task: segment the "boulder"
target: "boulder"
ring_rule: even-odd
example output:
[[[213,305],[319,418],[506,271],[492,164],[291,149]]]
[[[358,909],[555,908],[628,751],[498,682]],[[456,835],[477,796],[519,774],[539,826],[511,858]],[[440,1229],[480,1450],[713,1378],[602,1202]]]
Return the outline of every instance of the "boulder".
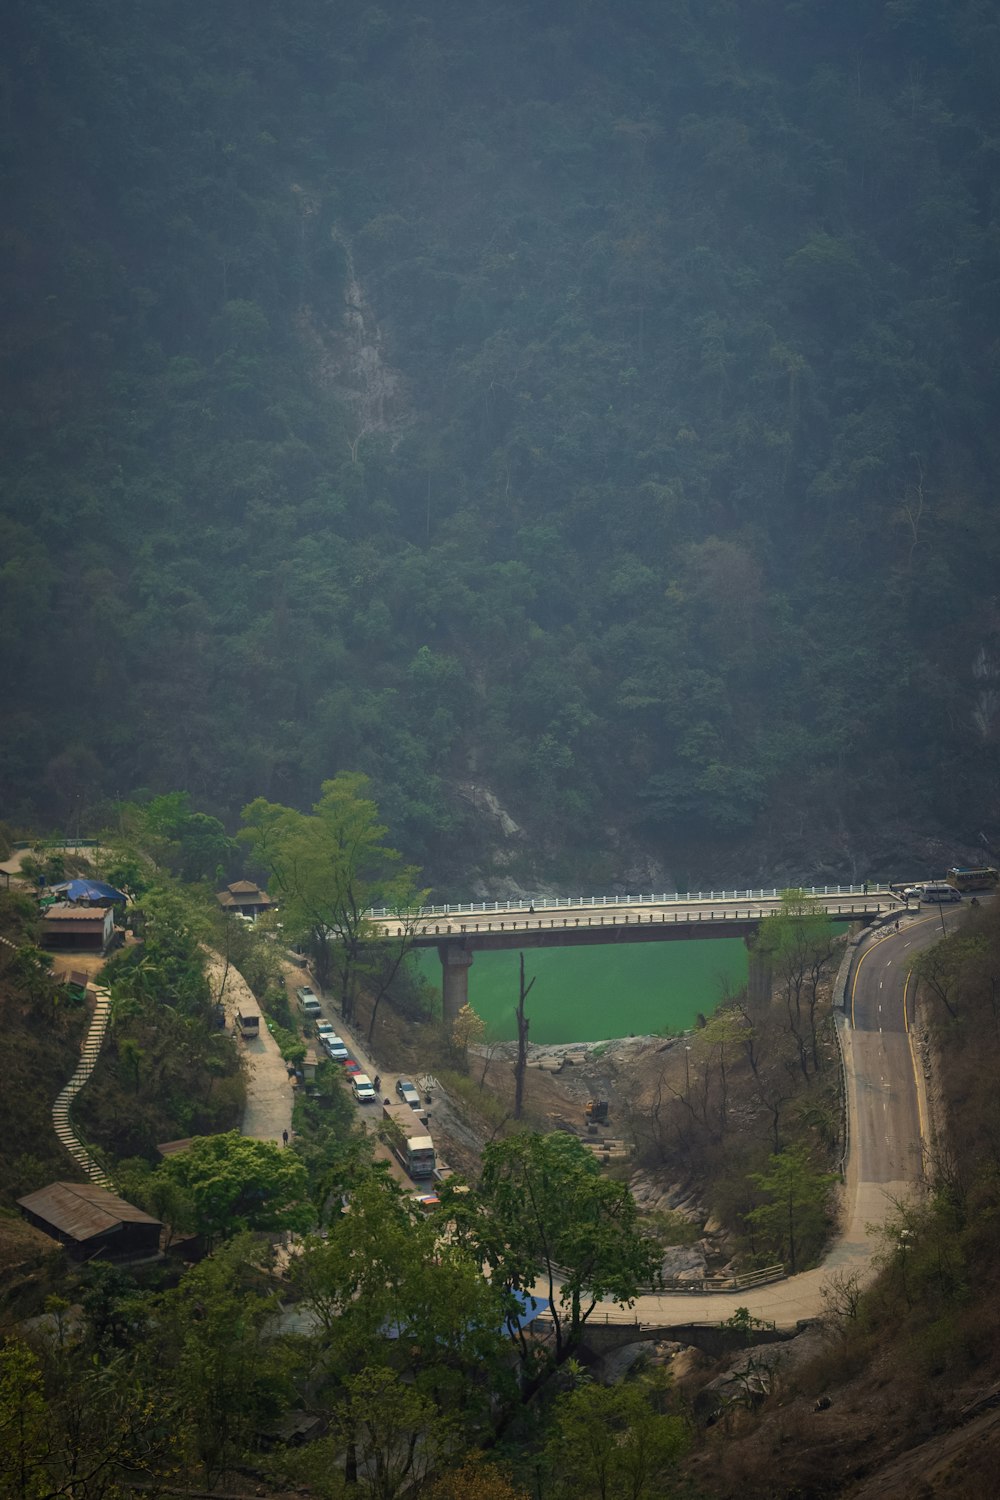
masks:
[[[661,1259],[660,1270],[664,1279],[699,1280],[706,1276],[707,1265],[704,1253],[696,1246],[678,1246],[668,1248]]]

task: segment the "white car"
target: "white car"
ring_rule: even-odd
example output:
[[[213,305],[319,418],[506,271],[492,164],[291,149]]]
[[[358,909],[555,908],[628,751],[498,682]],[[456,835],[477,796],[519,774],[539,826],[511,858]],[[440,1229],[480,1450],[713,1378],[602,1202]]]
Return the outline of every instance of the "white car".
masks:
[[[349,1050],[343,1040],[335,1034],[326,1034],[321,1039],[325,1049],[332,1060],[340,1062],[345,1061],[349,1056]]]
[[[376,1093],[370,1078],[363,1073],[359,1073],[352,1079],[352,1088],[356,1101],[360,1104],[376,1103]]]
[[[335,1028],[327,1019],[321,1019],[316,1022],[315,1027],[318,1037],[322,1040],[335,1035]]]

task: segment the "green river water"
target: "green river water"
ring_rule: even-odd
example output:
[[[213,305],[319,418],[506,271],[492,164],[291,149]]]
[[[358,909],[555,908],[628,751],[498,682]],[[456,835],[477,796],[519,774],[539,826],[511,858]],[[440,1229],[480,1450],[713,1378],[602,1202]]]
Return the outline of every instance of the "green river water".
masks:
[[[529,1041],[539,1044],[589,1042],[642,1034],[685,1031],[694,1025],[699,1012],[710,1015],[721,998],[724,982],[732,989],[746,984],[747,952],[741,938],[720,938],[525,950],[525,980],[536,979],[525,1006],[530,1020]],[[515,1019],[519,980],[519,959],[517,951],[476,951],[469,973],[469,1001],[487,1025],[489,1040],[508,1040],[516,1036]],[[417,950],[419,971],[440,993],[441,967],[435,950]]]

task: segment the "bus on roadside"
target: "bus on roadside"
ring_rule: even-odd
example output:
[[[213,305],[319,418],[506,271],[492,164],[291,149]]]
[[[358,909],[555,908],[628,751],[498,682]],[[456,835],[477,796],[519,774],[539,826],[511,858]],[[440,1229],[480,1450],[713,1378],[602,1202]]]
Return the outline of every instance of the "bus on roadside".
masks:
[[[996,889],[1000,880],[1000,873],[995,867],[951,867],[947,873],[947,882],[960,892]]]

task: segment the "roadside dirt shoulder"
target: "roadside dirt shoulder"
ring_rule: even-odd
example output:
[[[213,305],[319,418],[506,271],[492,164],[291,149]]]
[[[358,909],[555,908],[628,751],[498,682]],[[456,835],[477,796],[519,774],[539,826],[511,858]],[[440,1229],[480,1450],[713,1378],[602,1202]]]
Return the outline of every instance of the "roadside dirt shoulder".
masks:
[[[265,1025],[255,1041],[238,1041],[245,1062],[247,1096],[242,1123],[242,1135],[282,1143],[284,1131],[291,1132],[293,1091],[287,1069],[276,1042]],[[207,949],[207,969],[213,997],[225,1007],[227,1025],[232,1027],[235,1011],[241,1003],[259,1011],[259,1006],[241,973],[214,951]]]

